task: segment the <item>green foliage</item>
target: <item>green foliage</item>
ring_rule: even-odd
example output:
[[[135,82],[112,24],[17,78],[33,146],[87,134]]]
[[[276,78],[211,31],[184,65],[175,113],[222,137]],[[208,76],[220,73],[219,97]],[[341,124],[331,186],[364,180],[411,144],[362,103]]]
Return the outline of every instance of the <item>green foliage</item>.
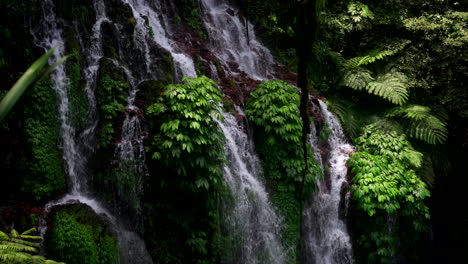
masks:
[[[65,189],[65,179],[63,173],[63,167],[62,155],[58,148],[60,142],[58,122],[57,121],[58,116],[56,96],[48,79],[44,79],[33,88],[27,98],[29,102],[26,106],[24,112],[26,118],[24,121],[24,127],[29,155],[24,155],[22,167],[24,171],[22,178],[21,188],[23,192],[31,195],[37,200],[49,199],[52,196]]]
[[[101,216],[96,216],[92,210],[88,208],[82,208],[81,205],[74,205],[54,213],[53,220],[53,227],[48,233],[46,241],[46,255],[70,264],[76,263],[103,264],[117,263],[118,257],[117,243],[115,238],[109,232],[109,227],[106,227],[103,221],[98,218]]]
[[[41,256],[33,255],[31,254],[37,254],[39,249],[40,245],[38,241],[42,240],[42,237],[34,235],[36,232],[36,228],[32,228],[20,234],[14,229],[8,234],[0,231],[0,263],[9,264],[21,263],[50,264],[59,264],[61,263],[50,260],[48,260]]]
[[[199,1],[187,0],[179,0],[182,2],[180,5],[182,9],[182,20],[187,24],[189,28],[197,32],[202,39],[206,39],[206,35],[204,31],[204,28],[202,20],[200,13],[200,3],[197,2]]]
[[[217,209],[218,199],[218,193],[222,186],[222,165],[225,160],[224,146],[223,141],[224,137],[216,121],[223,119],[220,109],[222,99],[214,81],[204,76],[192,79],[183,78],[184,84],[169,84],[155,102],[146,108],[146,112],[151,128],[149,138],[151,142],[146,151],[152,159],[148,161],[151,175],[154,175],[152,187],[159,195],[155,202],[154,210],[158,212],[155,217],[160,214],[167,215],[167,219],[158,219],[157,223],[149,224],[154,226],[156,239],[152,239],[155,247],[160,248],[166,248],[167,253],[161,254],[157,253],[157,259],[164,263],[212,263],[219,251],[215,249],[216,233],[219,226]],[[183,249],[176,249],[183,240]],[[178,230],[175,236],[173,229]]]
[[[302,123],[299,113],[299,94],[295,88],[283,81],[265,81],[257,87],[257,90],[252,93],[246,107],[247,118],[256,126],[255,134],[257,149],[262,161],[262,165],[268,184],[271,188],[272,200],[285,220],[283,234],[286,245],[289,249],[288,254],[289,261],[294,262],[296,258],[296,250],[298,246],[300,235],[301,200],[309,195],[315,186],[314,179],[320,173],[313,157],[313,152],[311,148],[308,149],[308,170],[305,175],[305,182],[302,182],[305,168],[303,150],[301,143],[302,129]]]
[[[46,67],[49,58],[53,55],[54,49],[50,49],[47,53],[42,56],[31,65],[27,70],[13,86],[0,102],[0,122],[1,122],[21,96],[27,88],[44,76],[45,76],[54,68],[58,65],[65,61],[67,57],[65,57],[58,61],[56,64],[49,67]]]
[[[440,144],[446,141],[447,137],[447,133],[446,122],[431,114],[431,108],[419,105],[406,105],[390,109],[385,117],[395,117],[403,119],[405,132],[409,136],[426,142],[430,144]]]
[[[98,81],[97,96],[97,101],[100,118],[100,126],[98,134],[100,147],[105,147],[109,145],[114,135],[114,124],[116,121],[117,115],[124,110],[124,104],[127,99],[127,91],[129,87],[128,83],[113,79],[109,75],[105,75]]]
[[[370,64],[376,62],[377,60],[381,60],[388,56],[394,55],[395,53],[399,51],[400,50],[395,49],[385,50],[382,51],[374,49],[375,50],[370,50],[366,55],[362,56],[355,57],[348,60],[343,65],[347,68],[353,68],[361,66]]]
[[[86,94],[85,87],[85,83],[81,76],[81,59],[78,50],[73,49],[71,55],[68,60],[66,65],[66,69],[70,82],[69,96],[70,102],[70,112],[71,116],[70,119],[73,126],[77,129],[83,129],[85,128],[90,116],[88,104],[88,100]]]
[[[190,180],[186,182],[192,190],[201,188],[207,190],[213,185],[218,184],[222,171],[220,165],[224,161],[223,135],[214,119],[222,120],[222,116],[219,110],[220,105],[222,101],[220,92],[217,90],[215,82],[203,76],[195,79],[184,79],[185,84],[172,84],[167,86],[163,94],[155,104],[149,106],[146,111],[149,116],[158,117],[159,134],[154,136],[152,144],[155,151],[151,154],[152,158],[160,160],[167,166],[175,166],[179,175],[192,175]]]
[[[251,97],[247,103],[246,113],[248,118],[253,124],[259,128],[259,132],[257,137],[259,142],[259,152],[263,157],[267,173],[272,178],[301,183],[304,170],[303,151],[301,147],[302,126],[302,122],[299,115],[299,95],[296,89],[283,81],[265,81],[257,87],[257,90],[251,94]],[[309,170],[306,175],[306,185],[311,186],[316,173],[313,155],[309,155]],[[313,153],[310,149],[308,153]]]
[[[409,94],[408,91],[408,80],[405,74],[392,70],[383,74],[378,75],[377,78],[372,77],[371,73],[369,70],[361,68],[355,68],[351,71],[346,72],[343,78],[343,85],[348,86],[356,90],[366,89],[368,93],[376,95],[393,103],[399,105],[404,104],[408,99]],[[354,63],[360,63],[359,61]]]
[[[414,150],[404,135],[400,135],[394,131],[383,130],[377,125],[366,126],[362,135],[355,140],[357,153],[352,155],[349,161],[354,175],[352,179],[351,192],[359,210],[364,211],[370,217],[365,220],[370,222],[375,229],[371,232],[362,234],[358,241],[360,245],[370,249],[369,261],[375,261],[377,255],[381,262],[389,262],[389,252],[394,252],[397,247],[391,234],[387,233],[388,223],[380,219],[390,216],[408,220],[415,231],[420,232],[425,230],[425,219],[429,218],[429,210],[424,201],[430,194],[426,187],[425,183],[418,178],[414,170],[422,165],[423,157],[421,153]]]

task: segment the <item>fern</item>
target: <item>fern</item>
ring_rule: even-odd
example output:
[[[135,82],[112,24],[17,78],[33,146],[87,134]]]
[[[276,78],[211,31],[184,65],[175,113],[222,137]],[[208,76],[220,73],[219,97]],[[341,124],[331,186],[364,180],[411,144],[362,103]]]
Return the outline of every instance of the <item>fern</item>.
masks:
[[[378,96],[391,102],[395,104],[400,105],[404,104],[408,99],[408,81],[407,76],[400,72],[392,71],[391,72],[381,75],[374,81],[369,82],[365,89],[370,93]]]
[[[405,133],[411,137],[421,140],[433,145],[445,142],[447,138],[447,133],[446,122],[431,114],[431,109],[427,107],[419,105],[404,105],[406,106],[397,107],[390,110],[386,115],[386,117],[403,119],[404,129],[405,127]]]
[[[382,51],[374,49],[374,50],[369,51],[367,55],[356,57],[350,59],[345,62],[345,67],[350,68],[355,68],[363,65],[367,65],[372,63],[378,60],[381,60],[388,56],[390,56],[394,54],[399,51],[398,49],[392,50],[386,50]]]
[[[14,229],[8,235],[0,230],[0,263],[25,263],[23,262],[35,263],[59,264],[59,262],[48,260],[41,256],[34,256],[30,253],[38,253],[39,243],[28,241],[29,240],[41,240],[43,237],[31,235],[36,232],[36,228],[32,228],[20,234]]]
[[[362,116],[359,116],[359,114],[354,108],[354,104],[350,101],[344,99],[338,98],[327,98],[327,104],[330,110],[335,113],[340,120],[346,133],[350,138],[354,138],[358,136],[360,131],[363,124]]]
[[[357,67],[353,69],[345,72],[343,76],[342,85],[350,87],[356,90],[360,90],[365,89],[370,82],[374,81],[371,71],[361,67]]]

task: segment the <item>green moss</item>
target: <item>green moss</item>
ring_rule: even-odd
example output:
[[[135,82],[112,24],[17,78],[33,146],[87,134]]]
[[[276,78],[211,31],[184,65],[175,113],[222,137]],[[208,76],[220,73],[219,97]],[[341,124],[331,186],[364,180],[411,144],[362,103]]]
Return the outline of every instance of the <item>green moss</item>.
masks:
[[[197,56],[194,61],[194,64],[197,75],[199,76],[203,75],[207,73],[206,67],[202,64],[201,58]]]
[[[165,86],[162,82],[153,80],[149,80],[151,81],[145,81],[140,84],[138,88],[144,99],[144,106],[146,107],[157,102],[157,99],[161,96],[164,91],[164,86]]]
[[[89,207],[82,205],[72,205],[60,209],[52,215],[52,227],[47,235],[45,243],[47,256],[51,258],[71,264],[79,264],[83,263],[92,264],[104,264],[117,263],[118,257],[117,242],[115,238],[111,233],[108,224],[92,211]]]
[[[288,251],[287,263],[296,263],[297,255],[297,251],[300,241],[300,236],[301,214],[302,210],[300,201],[296,197],[295,192],[290,189],[290,184],[277,181],[270,181],[272,192],[271,197],[273,205],[278,209],[279,213],[283,219],[282,237]]]
[[[25,117],[24,128],[27,144],[28,153],[22,159],[24,173],[21,179],[21,190],[32,195],[35,200],[44,200],[49,199],[57,193],[65,190],[65,179],[63,173],[61,153],[58,148],[60,141],[56,96],[48,79],[44,79],[29,91],[27,98],[28,102],[24,111]]]
[[[100,122],[99,121],[98,134],[99,142],[100,146],[104,148],[108,146],[114,137],[115,131],[115,125],[117,121],[118,114],[124,110],[124,104],[126,103],[129,86],[125,79],[125,76],[122,70],[115,67],[112,62],[106,59],[100,60],[100,71],[98,76],[96,98]]]
[[[70,82],[70,88],[69,93],[71,116],[71,123],[76,129],[80,130],[85,129],[89,119],[89,106],[88,99],[86,95],[85,82],[81,75],[81,59],[78,50],[73,49],[71,55],[67,61],[67,72]]]
[[[109,145],[114,136],[114,125],[119,112],[124,111],[124,104],[127,98],[128,83],[115,80],[106,74],[104,77],[99,80],[98,86],[97,99],[100,118],[100,124],[98,132],[99,143],[101,147],[105,147]]]

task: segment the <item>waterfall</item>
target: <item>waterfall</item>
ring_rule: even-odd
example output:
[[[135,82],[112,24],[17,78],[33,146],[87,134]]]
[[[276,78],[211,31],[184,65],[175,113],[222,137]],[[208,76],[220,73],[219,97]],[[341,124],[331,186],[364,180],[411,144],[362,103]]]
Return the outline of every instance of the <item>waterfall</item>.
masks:
[[[268,49],[260,43],[253,29],[253,25],[247,20],[243,23],[237,13],[238,11],[232,7],[224,0],[201,0],[204,11],[203,20],[208,33],[210,44],[214,52],[224,64],[236,63],[241,71],[243,71],[255,79],[268,79],[272,74],[272,67],[274,63],[273,57]]]
[[[130,5],[134,14],[134,16],[137,20],[137,28],[141,35],[142,36],[146,36],[150,39],[154,40],[157,44],[166,50],[170,53],[177,67],[176,76],[179,80],[183,77],[196,77],[195,67],[193,61],[189,56],[177,51],[175,44],[170,38],[168,30],[169,26],[164,23],[160,18],[161,12],[161,5],[160,1],[134,0],[123,0]],[[145,39],[140,39],[145,43]]]
[[[280,230],[281,220],[275,212],[260,176],[260,167],[259,160],[253,148],[253,143],[237,122],[234,116],[223,112],[224,122],[217,121],[225,137],[225,146],[228,162],[223,168],[225,181],[230,193],[232,201],[223,201],[226,215],[223,220],[227,231],[225,238],[229,240],[226,250],[228,263],[254,264],[259,263],[274,263],[278,264],[285,263],[285,252],[280,239]]]
[[[348,183],[346,162],[351,154],[354,150],[353,146],[347,143],[341,126],[336,116],[330,112],[324,102],[319,101],[322,114],[324,120],[331,132],[327,140],[330,150],[327,157],[323,159],[320,154],[319,141],[315,134],[315,126],[312,124],[312,133],[310,137],[311,144],[316,156],[317,161],[322,165],[322,169],[326,175],[324,179],[317,179],[318,191],[313,194],[311,199],[304,208],[303,217],[303,223],[305,231],[305,235],[304,239],[306,248],[306,263],[315,264],[344,264],[353,263],[352,247],[350,237],[347,231],[346,225],[340,214],[340,210],[347,209],[347,200],[350,194],[347,190]],[[329,173],[329,180],[327,181],[326,176],[327,166]],[[344,197],[345,201],[341,201]]]
[[[153,263],[147,252],[143,241],[134,233],[123,228],[115,217],[107,211],[101,203],[91,197],[87,182],[88,174],[87,162],[94,149],[93,139],[97,120],[90,120],[89,125],[80,135],[72,125],[70,120],[71,112],[69,92],[70,82],[66,74],[65,65],[61,64],[55,68],[50,75],[53,88],[58,96],[60,131],[62,142],[61,147],[66,170],[66,174],[69,179],[69,193],[57,201],[51,201],[45,207],[45,214],[49,212],[52,207],[59,205],[79,202],[88,205],[95,213],[106,217],[113,226],[116,233],[122,257],[121,263]],[[61,27],[61,20],[56,17],[52,0],[47,0],[43,2],[41,18],[42,24],[32,26],[32,33],[36,45],[46,50],[56,48],[54,54],[50,59],[51,64],[65,56],[65,44]],[[106,21],[103,0],[94,1],[94,7],[96,11],[96,23],[93,28],[92,43],[91,47],[86,53],[87,66],[84,71],[86,78],[86,89],[90,111],[94,113],[90,116],[96,117],[95,110],[96,106],[94,92],[99,59],[102,58],[100,29],[102,22]],[[45,234],[47,226],[43,217],[39,230],[41,235]]]

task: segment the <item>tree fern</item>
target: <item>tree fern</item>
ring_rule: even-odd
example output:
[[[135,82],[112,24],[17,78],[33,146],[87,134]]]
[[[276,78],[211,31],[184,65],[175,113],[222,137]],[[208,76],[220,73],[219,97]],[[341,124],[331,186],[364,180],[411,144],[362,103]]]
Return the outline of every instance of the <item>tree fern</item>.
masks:
[[[350,70],[346,71],[343,76],[342,83],[341,82],[342,85],[350,87],[356,90],[360,90],[365,89],[370,82],[374,81],[371,71],[361,67],[357,67]]]
[[[387,73],[378,76],[376,80],[369,82],[365,88],[369,93],[376,95],[391,102],[395,104],[400,105],[404,104],[408,99],[408,81],[407,77],[402,72],[391,71]]]
[[[365,55],[352,58],[346,61],[344,65],[348,68],[354,68],[372,63],[378,60],[381,60],[386,57],[394,54],[399,51],[398,49],[392,50],[385,50],[381,51],[375,49],[370,51]]]
[[[14,229],[8,235],[0,230],[0,263],[23,263],[27,262],[36,263],[41,263],[58,264],[60,263],[51,260],[47,260],[41,256],[34,256],[30,253],[37,253],[40,245],[36,242],[32,242],[43,239],[39,236],[32,235],[36,232],[36,228],[32,228],[20,234]],[[33,241],[27,241],[32,239]]]
[[[386,117],[397,118],[403,119],[402,121],[405,132],[409,136],[426,142],[430,144],[444,143],[447,138],[447,133],[446,122],[431,114],[431,109],[427,107],[419,105],[406,105],[391,109],[386,115]]]
[[[354,105],[351,101],[339,98],[327,98],[327,104],[330,110],[335,113],[340,120],[345,132],[350,138],[354,138],[358,136],[363,123],[362,116],[360,116],[358,112],[354,109]]]

